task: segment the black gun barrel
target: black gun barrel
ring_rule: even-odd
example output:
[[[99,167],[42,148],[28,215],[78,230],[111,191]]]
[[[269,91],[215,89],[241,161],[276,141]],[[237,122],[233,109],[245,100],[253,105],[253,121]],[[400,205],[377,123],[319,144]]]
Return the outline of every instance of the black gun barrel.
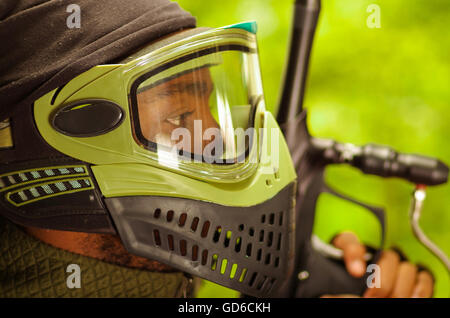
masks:
[[[304,94],[310,54],[321,6],[321,0],[297,0],[295,4],[293,22],[291,34],[289,56],[285,73],[284,84],[281,96],[277,119],[278,123],[282,125],[292,120],[302,111]]]

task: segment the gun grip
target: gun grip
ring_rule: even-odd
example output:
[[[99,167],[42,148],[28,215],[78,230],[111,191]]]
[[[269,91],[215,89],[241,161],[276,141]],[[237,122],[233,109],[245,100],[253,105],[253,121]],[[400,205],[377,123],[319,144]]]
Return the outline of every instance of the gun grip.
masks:
[[[299,260],[296,272],[298,282],[294,292],[295,297],[309,298],[318,297],[325,295],[350,294],[361,296],[368,287],[367,278],[372,273],[366,273],[362,278],[355,278],[348,273],[343,262],[343,261],[330,258],[323,255],[314,249],[310,238],[303,245],[304,249],[302,255],[303,259]],[[322,193],[329,193],[340,198],[361,206],[376,216],[381,225],[382,232],[380,246],[383,246],[385,234],[385,221],[383,209],[365,204],[347,196],[340,194],[324,183],[322,176],[317,176],[303,199],[304,199],[304,209],[309,210],[315,208],[318,196]],[[381,255],[381,249],[373,252],[373,256],[369,263],[376,263]],[[314,221],[311,220],[303,226],[309,226]],[[301,227],[297,230],[301,231]]]
[[[310,248],[306,265],[303,270],[299,272],[300,283],[299,283],[295,293],[295,297],[310,298],[320,297],[324,295],[330,295],[349,294],[361,296],[368,287],[368,281],[370,273],[366,273],[362,278],[355,278],[348,273],[343,262],[341,261],[328,258],[311,248]],[[376,263],[382,251],[377,251],[370,263]]]

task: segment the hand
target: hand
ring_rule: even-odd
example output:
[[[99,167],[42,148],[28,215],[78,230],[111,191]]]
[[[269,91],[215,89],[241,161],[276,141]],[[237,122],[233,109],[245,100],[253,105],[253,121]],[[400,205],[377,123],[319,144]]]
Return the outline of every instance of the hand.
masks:
[[[385,250],[382,254],[378,262],[380,269],[380,288],[368,288],[362,296],[368,298],[428,298],[432,296],[434,286],[432,275],[426,270],[418,270],[417,266],[407,261],[402,261],[398,253],[392,250]],[[336,237],[333,241],[334,246],[343,250],[344,256],[344,262],[347,270],[353,277],[362,277],[366,272],[366,262],[364,258],[366,251],[365,247],[353,233],[345,232]],[[321,297],[360,297],[355,295],[325,295]]]

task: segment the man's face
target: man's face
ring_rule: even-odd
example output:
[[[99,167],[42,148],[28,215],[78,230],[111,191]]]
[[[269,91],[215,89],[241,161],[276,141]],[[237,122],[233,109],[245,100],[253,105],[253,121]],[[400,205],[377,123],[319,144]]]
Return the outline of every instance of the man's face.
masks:
[[[211,113],[209,103],[210,97],[213,90],[213,84],[210,73],[209,68],[202,68],[182,75],[141,92],[137,94],[139,117],[142,133],[147,140],[170,147],[176,144],[180,145],[179,140],[172,140],[172,132],[178,128],[185,128],[190,132],[191,140],[188,144],[184,139],[182,142],[184,150],[193,153],[195,148],[195,142],[200,139],[194,136],[194,121],[201,121],[202,133],[209,128],[220,128]],[[202,145],[201,150],[205,147],[209,141],[202,141]],[[190,146],[190,150],[185,148]]]

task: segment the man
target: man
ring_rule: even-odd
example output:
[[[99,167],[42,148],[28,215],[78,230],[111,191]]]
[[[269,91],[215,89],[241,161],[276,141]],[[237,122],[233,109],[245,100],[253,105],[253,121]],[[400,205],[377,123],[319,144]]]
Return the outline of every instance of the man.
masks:
[[[195,26],[195,19],[168,1],[138,1],[131,7],[125,1],[111,0],[109,6],[86,0],[78,3],[87,16],[82,15],[82,27],[78,31],[64,27],[55,30],[62,42],[46,36],[43,30],[48,28],[42,21],[53,25],[68,15],[59,1],[5,1],[0,8],[0,37],[5,36],[13,29],[19,30],[21,42],[5,46],[2,55],[1,99],[0,120],[12,117],[12,125],[3,124],[0,143],[3,147],[2,164],[5,176],[11,164],[41,160],[46,156],[54,158],[61,155],[37,137],[41,144],[26,145],[23,151],[14,153],[25,143],[26,135],[9,137],[24,124],[19,116],[10,114],[20,108],[26,108],[42,96],[61,86],[96,65],[121,62],[127,56],[144,47]],[[0,292],[3,297],[81,297],[172,297],[193,295],[192,278],[162,263],[129,253],[118,234],[103,234],[75,231],[52,230],[56,224],[46,227],[45,221],[39,227],[23,222],[21,227],[1,218],[2,230]],[[192,67],[184,68],[153,83],[146,83],[147,77],[136,90],[136,99],[131,111],[134,140],[142,147],[160,151],[164,147],[179,147],[180,139],[170,139],[177,128],[184,128],[193,136],[195,132],[195,121],[202,122],[201,135],[211,128],[220,130],[218,141],[225,150],[213,154],[221,158],[233,154],[225,159],[237,159],[237,152],[229,150],[233,142],[228,133],[230,126],[247,127],[248,121],[238,124],[236,113],[245,111],[248,117],[255,97],[237,101],[230,106],[220,100],[219,80],[213,76],[214,65],[222,63],[216,58]],[[381,269],[381,288],[368,289],[364,295],[368,297],[431,297],[433,282],[430,274],[405,261],[395,251],[386,251],[379,262]],[[352,276],[361,277],[365,272],[365,248],[352,233],[342,233],[332,243],[343,250],[346,268]],[[82,271],[83,285],[79,288],[69,288],[66,270],[68,264],[78,264]],[[179,150],[196,155],[203,153],[209,143],[195,139],[187,145],[183,139]],[[58,127],[58,114],[60,119],[68,112],[83,109],[84,104],[70,107],[54,116],[57,128],[65,129],[64,123]],[[236,80],[227,79],[225,83],[235,91]],[[161,239],[158,232],[153,232],[156,244]],[[23,182],[27,176],[18,174]],[[212,105],[211,100],[216,100],[218,104]],[[18,196],[26,196],[22,190]],[[100,16],[103,24],[97,23]],[[42,152],[42,158],[35,154]],[[61,211],[66,207],[59,205]],[[64,224],[69,230],[71,225]]]

